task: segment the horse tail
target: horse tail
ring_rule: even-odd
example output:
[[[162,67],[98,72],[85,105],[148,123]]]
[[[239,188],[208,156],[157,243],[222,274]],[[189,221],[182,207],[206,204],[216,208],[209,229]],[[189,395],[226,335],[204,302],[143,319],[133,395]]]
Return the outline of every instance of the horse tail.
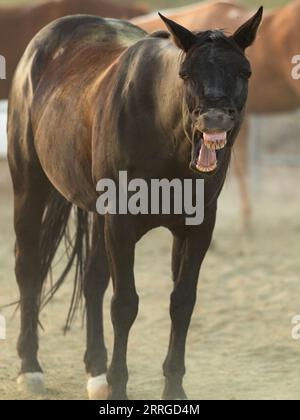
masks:
[[[84,273],[90,249],[90,232],[89,213],[74,206],[66,200],[54,189],[49,199],[44,215],[41,228],[40,243],[40,252],[41,276],[43,283],[43,291],[41,295],[40,306],[40,311],[49,303],[65,281],[72,268],[75,267],[75,274],[73,292],[68,314],[64,330],[66,333],[70,328],[77,310],[81,303],[83,292]],[[64,239],[67,258],[67,262],[65,267],[57,280],[53,284],[52,277],[52,267],[55,255]],[[50,273],[51,275],[51,285],[48,291],[46,285]],[[72,217],[73,211],[74,209],[75,218]]]

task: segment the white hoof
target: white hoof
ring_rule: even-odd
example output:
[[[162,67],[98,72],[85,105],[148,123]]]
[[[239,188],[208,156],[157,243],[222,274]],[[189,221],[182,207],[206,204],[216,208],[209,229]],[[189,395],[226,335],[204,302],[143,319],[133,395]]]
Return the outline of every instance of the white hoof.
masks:
[[[34,394],[45,394],[46,391],[44,381],[44,377],[43,373],[39,372],[34,372],[36,373],[26,373],[20,374],[18,378],[17,379],[18,389],[23,392],[28,392]]]
[[[107,400],[108,398],[109,392],[109,388],[106,376],[106,374],[103,374],[97,377],[93,377],[89,378],[87,385],[87,389],[89,400]]]

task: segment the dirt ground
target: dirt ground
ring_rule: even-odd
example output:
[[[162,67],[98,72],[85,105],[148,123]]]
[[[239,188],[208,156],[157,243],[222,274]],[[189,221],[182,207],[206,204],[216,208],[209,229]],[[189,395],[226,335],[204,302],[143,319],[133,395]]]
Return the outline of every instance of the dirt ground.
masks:
[[[267,173],[261,192],[254,200],[255,210],[255,227],[251,237],[241,234],[239,218],[239,199],[234,181],[230,177],[222,197],[214,245],[205,262],[199,284],[198,300],[187,344],[187,371],[185,386],[189,397],[195,399],[300,399],[300,342],[291,338],[291,318],[300,312],[300,270],[299,247],[300,228],[299,215],[300,202],[299,189],[299,172],[285,169],[274,170],[273,176]],[[139,315],[131,333],[128,358],[130,374],[129,395],[132,399],[160,399],[163,385],[161,367],[167,348],[169,329],[168,302],[171,289],[170,268],[170,253],[171,239],[169,233],[163,230],[156,230],[142,240],[137,249],[136,276],[140,300]],[[40,317],[46,332],[40,332],[41,343],[40,358],[46,374],[47,399],[86,399],[86,379],[82,361],[85,345],[85,334],[79,317],[68,336],[64,337],[62,331],[69,303],[72,278],[65,286]],[[6,162],[0,162],[0,306],[15,300],[18,295],[13,270],[12,196]],[[7,320],[7,341],[0,341],[0,399],[27,399],[31,397],[17,393],[15,381],[19,366],[15,348],[19,326],[18,314],[14,317],[12,308],[1,311]],[[106,315],[106,335],[109,351],[112,346],[112,331],[109,316],[110,289],[105,301]]]

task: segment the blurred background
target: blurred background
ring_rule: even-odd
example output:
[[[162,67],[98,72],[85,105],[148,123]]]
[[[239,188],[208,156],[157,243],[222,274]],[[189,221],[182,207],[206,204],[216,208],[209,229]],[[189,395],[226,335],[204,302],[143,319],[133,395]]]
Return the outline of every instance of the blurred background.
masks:
[[[184,0],[123,0],[110,0],[110,1],[121,4],[123,3],[130,4],[147,5],[153,9],[160,8],[164,8],[168,7],[168,8],[187,5],[198,2],[193,0],[188,1]],[[250,0],[243,0],[239,2],[249,6],[259,6],[263,4],[264,6],[269,8],[271,7],[283,5],[289,2],[285,0],[266,0],[262,1]],[[0,4],[9,5],[13,4],[28,3],[28,0],[0,0]]]
[[[300,176],[300,114],[297,110],[282,114],[251,116],[248,157],[250,169],[248,176],[253,213],[251,230],[245,231],[241,219],[241,200],[233,169],[231,169],[221,200],[214,244],[205,261],[199,286],[198,300],[188,341],[186,389],[192,399],[300,399],[300,343],[291,339],[291,318],[300,313],[300,267],[299,250],[300,224],[299,220],[300,208],[299,182]],[[142,240],[137,249],[136,275],[138,291],[141,297],[140,314],[132,332],[129,347],[129,367],[131,375],[129,390],[131,398],[144,399],[160,398],[162,384],[161,365],[166,351],[169,331],[168,302],[171,289],[170,268],[171,236],[165,230],[156,230]],[[62,337],[62,331],[72,288],[72,277],[63,288],[42,315],[41,320],[46,332],[41,332],[41,359],[47,373],[48,399],[85,399],[85,376],[82,361],[85,343],[80,317],[67,337]],[[6,149],[5,124],[7,103],[4,99],[0,105],[0,306],[15,301],[19,294],[15,283],[13,249],[14,245],[12,191],[5,153]],[[17,393],[15,383],[19,365],[15,349],[19,325],[18,316],[13,316],[13,309],[9,308],[0,312],[7,317],[7,340],[0,343],[0,399],[31,398]],[[189,5],[194,0],[109,0],[110,4],[137,5],[146,11]],[[292,2],[281,0],[240,0],[238,3],[254,8],[263,4],[267,8],[278,7]],[[0,0],[0,27],[7,6],[35,4],[27,0]],[[109,316],[110,289],[105,300],[107,341],[110,355],[112,343],[112,333]],[[0,41],[10,48],[10,38],[0,28]],[[294,37],[299,39],[299,55],[300,51],[300,35],[295,32]],[[22,38],[22,31],[16,28],[19,38]],[[237,158],[234,152],[233,161]]]
[[[179,6],[183,6],[194,3],[200,3],[194,0],[192,1],[180,0],[144,0],[140,1],[132,0],[128,3],[139,4],[146,4],[150,6],[150,7],[154,9],[163,7],[164,8],[168,7],[169,8],[177,7]],[[253,7],[264,5],[266,8],[270,8],[280,6],[288,3],[288,0],[266,0],[262,1],[256,0],[242,0],[238,3],[243,4],[248,6]],[[116,0],[121,3],[125,3],[121,0]]]

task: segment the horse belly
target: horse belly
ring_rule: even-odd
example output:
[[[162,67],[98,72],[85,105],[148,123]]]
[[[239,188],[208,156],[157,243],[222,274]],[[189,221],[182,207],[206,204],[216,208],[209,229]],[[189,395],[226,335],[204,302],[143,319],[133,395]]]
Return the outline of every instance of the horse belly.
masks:
[[[91,173],[91,163],[88,151],[88,143],[82,135],[82,133],[77,133],[67,138],[64,132],[58,128],[54,131],[46,124],[44,129],[40,129],[34,134],[35,148],[37,153],[43,170],[51,183],[69,202],[85,210],[92,211],[96,211],[96,199],[97,201],[96,189],[93,184]]]

